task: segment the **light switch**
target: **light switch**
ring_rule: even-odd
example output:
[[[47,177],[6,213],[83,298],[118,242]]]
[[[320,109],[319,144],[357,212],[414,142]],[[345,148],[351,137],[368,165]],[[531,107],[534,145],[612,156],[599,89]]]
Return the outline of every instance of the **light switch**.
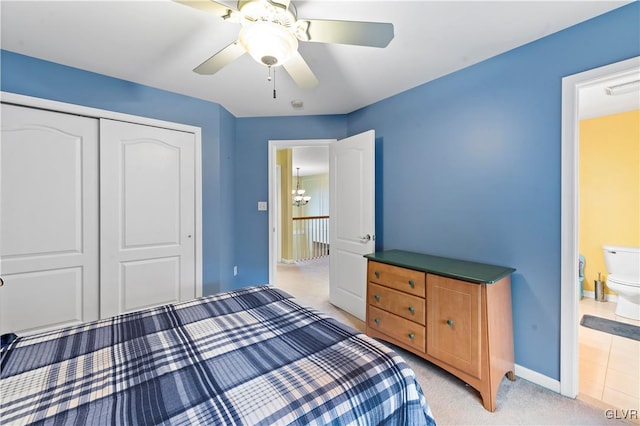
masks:
[[[267,202],[265,201],[259,201],[258,204],[258,210],[261,211],[266,211],[267,209]]]

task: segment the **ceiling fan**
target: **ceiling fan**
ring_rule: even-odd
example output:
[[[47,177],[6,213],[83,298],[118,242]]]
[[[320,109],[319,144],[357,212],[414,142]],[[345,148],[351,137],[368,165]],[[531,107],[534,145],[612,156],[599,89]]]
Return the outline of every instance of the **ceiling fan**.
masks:
[[[269,67],[282,66],[300,88],[309,89],[318,85],[318,80],[298,50],[298,41],[343,44],[377,47],[386,47],[394,36],[393,24],[387,23],[329,20],[298,19],[295,5],[288,0],[239,0],[236,9],[212,0],[174,0],[175,2],[219,16],[226,21],[242,24],[238,39],[216,53],[194,69],[195,73],[206,75],[214,74],[227,65],[246,53],[250,54],[256,61]]]

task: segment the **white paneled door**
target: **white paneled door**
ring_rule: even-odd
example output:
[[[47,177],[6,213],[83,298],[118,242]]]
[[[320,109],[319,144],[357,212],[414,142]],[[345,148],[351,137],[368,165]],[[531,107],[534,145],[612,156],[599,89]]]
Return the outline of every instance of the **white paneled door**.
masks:
[[[4,282],[0,290],[0,334],[10,331],[21,334],[98,319],[98,119],[3,104],[0,144],[0,275]]]
[[[100,248],[101,270],[100,309],[102,318],[147,307],[195,298],[195,273],[194,252],[195,210],[194,206],[195,188],[195,137],[192,133],[109,120],[100,119],[100,181],[101,203],[100,207],[101,237]]]
[[[362,256],[375,251],[375,235],[374,164],[375,132],[371,130],[330,144],[330,281],[330,303],[365,321],[366,303],[366,259]]]

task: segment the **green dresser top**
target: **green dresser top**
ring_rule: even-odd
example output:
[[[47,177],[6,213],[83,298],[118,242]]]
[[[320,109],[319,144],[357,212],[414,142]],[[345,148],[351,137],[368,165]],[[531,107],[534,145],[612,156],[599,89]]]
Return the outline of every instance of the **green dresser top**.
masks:
[[[435,256],[399,250],[388,250],[365,255],[368,259],[379,262],[434,274],[471,282],[489,284],[494,283],[514,272],[514,268],[505,267],[480,263]]]

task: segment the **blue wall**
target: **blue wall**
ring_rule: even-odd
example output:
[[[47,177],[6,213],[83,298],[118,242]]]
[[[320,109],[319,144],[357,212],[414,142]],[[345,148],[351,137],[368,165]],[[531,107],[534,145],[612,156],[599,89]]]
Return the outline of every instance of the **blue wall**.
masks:
[[[230,275],[225,272],[232,269],[232,261],[225,251],[234,249],[233,232],[224,223],[233,217],[233,198],[229,188],[233,188],[234,171],[233,152],[235,132],[235,118],[217,104],[53,63],[1,50],[0,87],[3,91],[163,120],[202,127],[203,210],[203,294],[212,294],[218,292],[223,284],[229,285]]]
[[[306,139],[341,138],[372,128],[376,130],[376,229],[378,249],[400,248],[516,267],[513,279],[513,307],[517,364],[559,380],[560,304],[560,195],[561,77],[640,55],[640,4],[635,3],[347,115],[235,119],[220,105],[3,51],[1,90],[199,126],[203,128],[203,228],[205,294],[260,283],[268,283],[268,213],[257,211],[257,201],[268,200],[268,139]],[[232,277],[232,269],[237,263],[240,275]]]
[[[562,77],[640,55],[640,6],[635,3],[388,99],[350,114],[347,121],[349,136],[374,127],[378,141],[377,159],[379,168],[376,194],[385,194],[377,219],[377,235],[383,235],[383,249],[398,248],[514,267],[517,271],[512,278],[513,308],[516,363],[555,379],[559,379],[560,343],[560,313],[561,91]]]

